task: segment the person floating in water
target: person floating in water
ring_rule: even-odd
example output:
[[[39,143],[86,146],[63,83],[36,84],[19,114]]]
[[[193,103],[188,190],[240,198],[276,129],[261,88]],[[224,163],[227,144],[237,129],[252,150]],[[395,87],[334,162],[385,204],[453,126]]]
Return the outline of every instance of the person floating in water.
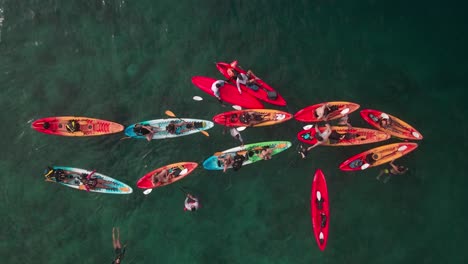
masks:
[[[197,197],[194,196],[189,193],[187,193],[186,198],[184,202],[184,211],[195,211],[199,209],[200,207],[199,201]]]
[[[151,141],[153,139],[153,135],[161,130],[157,127],[149,126],[151,125],[136,124],[133,129],[134,133],[139,136],[145,136],[147,140],[147,141]]]
[[[117,228],[113,227],[112,232],[113,247],[115,252],[115,257],[113,262],[111,263],[114,264],[120,264],[122,260],[124,257],[126,250],[126,243],[122,248],[120,240],[120,235],[119,228]]]
[[[235,128],[230,128],[230,133],[232,137],[240,141],[242,147],[244,144],[244,142],[239,131]]]
[[[402,175],[406,173],[409,169],[405,167],[400,165],[395,165],[392,160],[389,164],[390,165],[390,169],[385,169],[381,170],[379,174],[376,178],[378,180],[380,180],[381,176],[385,175],[389,175],[388,176],[383,179],[383,183],[387,183],[390,179],[392,175]]]

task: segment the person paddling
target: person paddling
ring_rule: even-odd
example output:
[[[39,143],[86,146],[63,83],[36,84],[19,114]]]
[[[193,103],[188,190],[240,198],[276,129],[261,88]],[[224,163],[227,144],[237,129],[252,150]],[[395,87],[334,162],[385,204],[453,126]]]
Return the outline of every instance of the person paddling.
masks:
[[[122,247],[121,243],[120,242],[120,235],[119,228],[117,228],[113,227],[112,232],[113,247],[116,255],[112,264],[120,264],[122,260],[124,257],[126,250],[126,244]]]

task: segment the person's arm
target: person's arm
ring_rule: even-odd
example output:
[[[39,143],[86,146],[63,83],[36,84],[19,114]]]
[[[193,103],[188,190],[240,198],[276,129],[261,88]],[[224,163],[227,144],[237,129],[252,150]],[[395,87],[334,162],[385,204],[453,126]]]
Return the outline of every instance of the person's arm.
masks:
[[[398,172],[399,171],[397,166],[395,164],[394,166],[393,159],[389,164],[394,170]]]
[[[240,89],[240,84],[244,84],[245,86],[246,83],[239,80],[241,79],[237,78],[236,82],[237,88],[240,94],[242,94],[241,87]]]
[[[316,141],[318,142],[313,145],[307,148],[307,151],[309,151],[319,145],[323,143],[319,141]]]

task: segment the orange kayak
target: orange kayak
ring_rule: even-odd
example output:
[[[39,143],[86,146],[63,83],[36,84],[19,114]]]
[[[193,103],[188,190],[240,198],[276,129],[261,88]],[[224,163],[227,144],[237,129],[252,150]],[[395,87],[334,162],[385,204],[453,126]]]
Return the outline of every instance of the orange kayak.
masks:
[[[375,148],[369,150],[356,155],[343,162],[340,166],[340,169],[344,171],[351,171],[364,170],[370,167],[373,167],[387,163],[406,155],[414,150],[419,146],[415,143],[395,143],[391,144],[382,146]]]
[[[309,106],[302,109],[297,112],[294,116],[295,119],[302,122],[317,122],[324,121],[324,117],[320,118],[318,116],[317,110],[325,105],[329,106],[324,112],[324,116],[328,116],[327,121],[332,120],[340,118],[353,112],[357,110],[361,106],[358,104],[350,102],[338,101],[333,101],[331,102],[326,102]]]
[[[422,140],[423,138],[422,134],[410,125],[407,123],[396,117],[386,113],[377,110],[365,109],[360,112],[362,118],[370,124],[378,129],[398,138],[416,140]],[[388,119],[387,124],[382,123],[383,118]]]
[[[372,129],[363,128],[355,127],[349,128],[346,126],[331,126],[332,132],[330,136],[328,141],[322,144],[328,146],[349,146],[366,144],[378,142],[386,140],[390,138],[390,135],[384,132],[378,130]],[[303,142],[312,145],[317,143],[317,139],[315,138],[316,132],[316,128],[312,128],[308,130],[303,130],[298,133],[297,136],[298,139]],[[327,128],[325,127],[320,127],[318,131],[322,132]]]
[[[57,117],[49,117],[36,120],[32,124],[32,128],[37,131],[42,133],[54,135],[75,137],[82,136],[98,136],[122,132],[124,129],[123,125],[113,122],[104,120],[85,117],[67,116],[61,116]]]
[[[236,127],[249,126],[247,119],[251,118],[255,121],[253,127],[265,126],[277,124],[290,120],[292,118],[292,114],[283,111],[271,109],[249,109],[245,110],[240,110],[225,112],[217,115],[213,117],[213,121],[218,124],[223,125],[229,127]]]

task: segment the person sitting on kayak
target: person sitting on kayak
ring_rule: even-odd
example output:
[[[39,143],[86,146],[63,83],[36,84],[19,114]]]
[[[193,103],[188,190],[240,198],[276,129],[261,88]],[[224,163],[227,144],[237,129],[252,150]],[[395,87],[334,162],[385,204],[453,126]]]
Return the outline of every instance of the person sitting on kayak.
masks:
[[[157,183],[162,183],[160,184],[166,183],[173,179],[175,175],[175,170],[169,171],[165,169],[164,169],[157,173],[153,174],[152,179],[152,181],[153,185],[157,185]]]
[[[66,126],[67,131],[72,133],[76,132],[80,130],[80,125],[77,120],[76,120],[73,119],[69,121]]]
[[[212,90],[214,95],[218,100],[221,104],[222,102],[220,95],[220,89],[225,85],[226,81],[222,80],[217,80],[212,84],[211,89]],[[239,91],[240,93],[242,92],[240,91]]]
[[[362,140],[366,139],[366,136],[357,134],[355,134],[348,132],[343,133],[339,133],[335,130],[332,130],[331,135],[330,133],[329,139],[331,144],[335,144],[344,141],[348,141],[354,139],[358,139]]]
[[[239,121],[242,123],[247,125],[248,126],[253,126],[260,123],[265,122],[264,117],[269,114],[261,114],[254,112],[243,112],[239,117]]]
[[[166,131],[171,134],[174,134],[179,135],[184,132],[183,128],[184,124],[187,128],[189,128],[193,127],[193,124],[190,124],[184,121],[177,123],[175,121],[171,121],[166,127]]]
[[[339,106],[335,105],[324,104],[320,107],[316,108],[314,112],[314,116],[319,120],[327,121],[331,114],[339,109]]]
[[[394,162],[393,160],[388,164],[390,165],[390,169],[385,169],[381,170],[379,174],[376,178],[378,180],[380,180],[380,177],[383,175],[387,175],[389,176],[384,178],[383,183],[387,183],[393,174],[394,175],[402,175],[406,173],[409,169],[401,165],[396,165],[392,162]]]
[[[151,125],[136,124],[133,129],[134,133],[139,136],[145,136],[147,140],[147,141],[151,141],[153,139],[153,135],[161,130],[157,127],[149,126]]]
[[[83,185],[88,193],[90,190],[97,189],[110,189],[110,185],[116,184],[114,182],[108,181],[101,178],[92,177],[92,175],[96,172],[94,171],[90,172],[92,173],[82,173],[80,178],[74,178],[80,183],[78,184]]]
[[[383,113],[380,116],[380,118],[378,120],[379,125],[383,128],[386,128],[390,126],[392,122],[391,121],[390,117],[387,114]]]
[[[266,160],[270,160],[272,157],[272,153],[273,155],[274,148],[263,148],[259,154],[258,155],[261,159]]]
[[[249,77],[249,73],[250,71],[250,76],[253,74],[250,70],[247,74],[241,73],[238,74],[234,76],[234,77],[236,81],[236,85],[239,91],[241,91],[241,87],[240,86],[241,84],[255,91],[257,91],[259,88],[259,84],[257,84],[255,78],[253,78]]]
[[[184,211],[196,211],[200,206],[198,199],[194,196],[188,193],[187,192],[186,200],[185,198],[184,205]]]
[[[325,143],[329,140],[329,136],[330,136],[332,132],[331,127],[329,124],[326,124],[326,129],[322,132],[321,133],[318,127],[319,126],[315,126],[315,130],[316,132],[315,137],[317,140],[317,142],[313,145],[309,147],[308,148],[307,150],[309,151],[317,146]]]
[[[226,172],[228,168],[228,167],[232,165],[234,161],[231,155],[229,154],[227,154],[224,158],[220,157],[218,157],[218,161],[222,162],[223,166],[223,172]]]
[[[126,243],[122,248],[120,241],[120,235],[119,228],[115,229],[117,228],[113,227],[112,232],[113,247],[116,255],[112,264],[120,264],[125,255],[126,249]],[[115,235],[115,231],[117,231],[117,236]]]

